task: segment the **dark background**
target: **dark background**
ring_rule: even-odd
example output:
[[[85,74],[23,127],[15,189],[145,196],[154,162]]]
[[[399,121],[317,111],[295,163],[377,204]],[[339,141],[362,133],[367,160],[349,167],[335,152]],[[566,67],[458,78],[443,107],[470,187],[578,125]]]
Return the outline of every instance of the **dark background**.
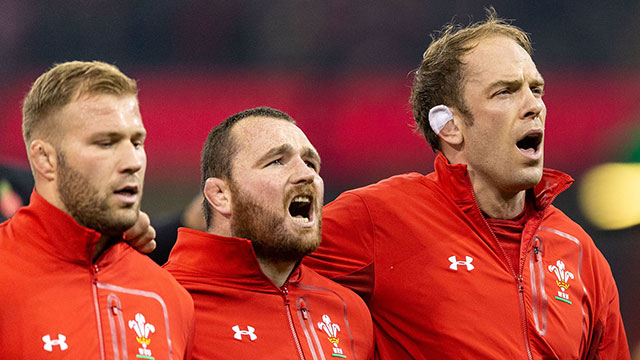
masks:
[[[150,136],[146,148],[149,161],[143,206],[156,219],[180,210],[199,190],[199,152],[208,131],[227,116],[250,107],[268,105],[286,111],[295,118],[322,155],[327,202],[346,189],[368,184],[399,172],[431,172],[434,155],[421,137],[412,132],[412,119],[408,102],[412,72],[418,65],[432,33],[451,20],[464,24],[484,18],[484,6],[493,5],[499,13],[530,33],[535,50],[534,58],[547,83],[545,99],[547,104],[546,165],[570,173],[578,182],[557,200],[556,205],[585,227],[609,261],[619,286],[623,316],[632,348],[640,342],[638,264],[640,257],[640,226],[612,231],[599,230],[587,220],[579,209],[578,192],[582,176],[592,167],[605,162],[640,162],[640,1],[446,1],[274,0],[270,1],[80,0],[0,0],[0,162],[26,166],[27,162],[20,132],[20,103],[31,82],[54,63],[70,60],[101,60],[113,63],[139,82],[142,114]]]

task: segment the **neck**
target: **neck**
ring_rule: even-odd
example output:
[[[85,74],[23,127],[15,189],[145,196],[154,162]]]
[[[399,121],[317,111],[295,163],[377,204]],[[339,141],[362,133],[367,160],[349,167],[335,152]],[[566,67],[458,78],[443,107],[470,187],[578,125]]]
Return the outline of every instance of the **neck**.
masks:
[[[96,245],[94,249],[92,261],[93,260],[94,263],[100,256],[104,251],[114,244],[115,244],[116,240],[114,238],[105,236],[103,234],[99,240]]]
[[[275,263],[267,261],[263,259],[257,259],[263,272],[276,286],[281,287],[285,284],[296,264],[296,263],[287,262],[283,262]]]
[[[492,218],[501,219],[512,219],[521,214],[525,206],[525,198],[526,192],[523,190],[512,194],[510,193],[505,194],[495,188],[495,187],[472,180],[472,184],[477,203],[480,209],[487,215]]]

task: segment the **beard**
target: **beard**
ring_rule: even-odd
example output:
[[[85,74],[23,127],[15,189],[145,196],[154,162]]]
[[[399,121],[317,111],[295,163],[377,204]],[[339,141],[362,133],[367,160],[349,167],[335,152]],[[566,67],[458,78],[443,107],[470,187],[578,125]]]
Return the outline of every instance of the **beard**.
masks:
[[[270,209],[263,207],[248,195],[239,191],[235,185],[230,181],[230,190],[232,194],[232,201],[233,213],[230,224],[232,236],[250,240],[257,258],[271,263],[290,262],[298,262],[305,256],[316,250],[320,244],[321,214],[322,207],[317,205],[315,213],[317,217],[317,225],[312,228],[304,228],[293,230],[288,230],[285,222],[288,212],[281,215]],[[291,192],[300,191],[300,187],[295,187],[286,194],[285,199],[290,198]],[[310,186],[309,191],[316,193]]]
[[[130,210],[120,214],[116,214],[114,208],[109,204],[107,194],[101,194],[97,188],[82,174],[66,162],[64,153],[61,152],[57,157],[58,163],[58,192],[63,203],[71,216],[81,225],[95,230],[104,235],[112,237],[121,237],[123,232],[133,226],[138,218],[139,208],[139,202],[129,207]]]

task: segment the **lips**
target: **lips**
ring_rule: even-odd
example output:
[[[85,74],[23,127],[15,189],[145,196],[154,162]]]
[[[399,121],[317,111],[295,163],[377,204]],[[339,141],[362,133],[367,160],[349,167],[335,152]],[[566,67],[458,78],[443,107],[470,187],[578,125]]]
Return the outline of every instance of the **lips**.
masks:
[[[130,204],[136,203],[138,197],[139,189],[137,185],[125,185],[115,190],[114,193],[118,199],[125,203]]]
[[[541,156],[541,146],[543,139],[544,134],[542,130],[538,129],[534,129],[529,131],[515,143],[519,150],[524,156],[534,160],[538,160]]]

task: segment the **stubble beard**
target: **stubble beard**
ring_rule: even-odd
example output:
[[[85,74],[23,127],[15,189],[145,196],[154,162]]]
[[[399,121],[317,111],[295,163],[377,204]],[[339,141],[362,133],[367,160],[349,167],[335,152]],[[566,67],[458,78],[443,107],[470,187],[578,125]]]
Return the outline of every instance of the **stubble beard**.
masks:
[[[316,227],[312,228],[300,229],[299,234],[287,229],[285,222],[286,215],[280,215],[260,205],[249,196],[239,191],[236,186],[231,185],[233,213],[231,223],[232,236],[251,240],[257,258],[270,263],[297,262],[317,249],[321,240],[320,232],[321,226],[321,208],[316,210],[317,222]]]
[[[69,213],[80,225],[93,229],[106,236],[117,238],[122,236],[122,233],[134,225],[137,220],[139,209],[139,202],[129,207],[130,210],[123,214],[116,214],[109,204],[108,199],[106,194],[101,194],[90,182],[87,178],[67,163],[63,152],[57,156],[58,164],[58,192],[62,201]]]

